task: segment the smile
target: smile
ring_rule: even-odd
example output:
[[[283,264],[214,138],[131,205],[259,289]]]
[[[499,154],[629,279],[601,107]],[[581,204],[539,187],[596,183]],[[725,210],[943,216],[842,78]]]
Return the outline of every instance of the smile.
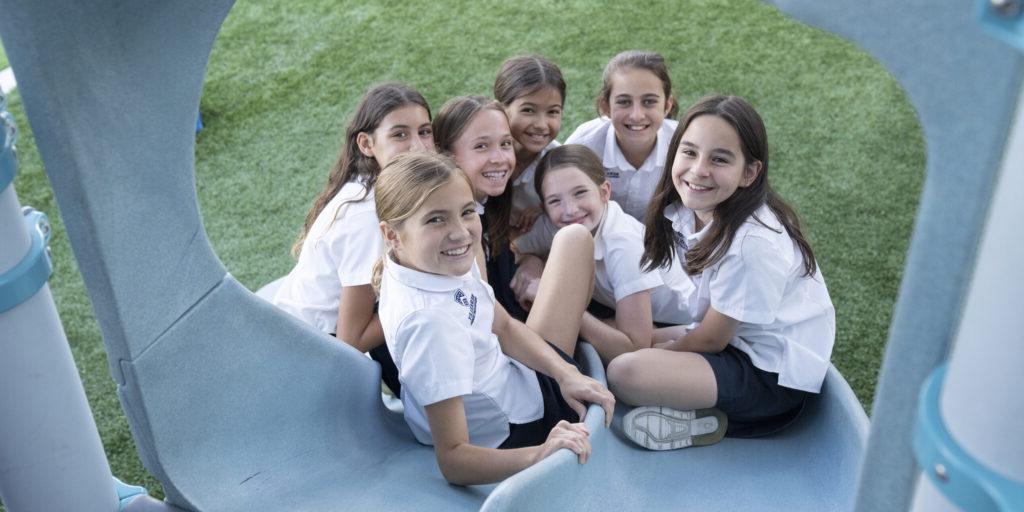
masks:
[[[450,249],[441,251],[443,255],[450,256],[461,256],[465,254],[469,251],[469,245],[468,245],[457,248]]]
[[[626,124],[624,125],[628,130],[633,131],[640,131],[644,130],[648,128],[649,124]]]
[[[697,185],[687,181],[683,181],[689,189],[698,192],[710,191],[713,187],[703,186]]]
[[[481,173],[482,176],[488,180],[496,183],[501,182],[504,180],[508,173],[508,171],[490,171]]]

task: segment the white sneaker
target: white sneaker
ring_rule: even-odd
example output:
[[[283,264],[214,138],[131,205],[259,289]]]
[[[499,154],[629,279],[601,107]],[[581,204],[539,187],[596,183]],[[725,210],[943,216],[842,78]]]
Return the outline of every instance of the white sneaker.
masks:
[[[635,408],[624,416],[623,429],[627,437],[637,444],[651,450],[666,450],[697,446],[703,446],[717,443],[724,437],[728,423],[726,415],[715,408],[683,411],[661,406],[646,406]]]

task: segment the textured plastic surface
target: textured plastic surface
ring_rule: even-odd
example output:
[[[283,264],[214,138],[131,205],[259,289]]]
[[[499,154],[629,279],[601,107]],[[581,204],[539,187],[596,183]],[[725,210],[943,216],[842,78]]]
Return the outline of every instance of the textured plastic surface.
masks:
[[[30,298],[46,284],[52,271],[52,262],[47,246],[50,231],[48,220],[45,214],[30,208],[23,210],[26,229],[30,234],[31,244],[21,261],[12,268],[0,274],[0,313],[10,310]]]

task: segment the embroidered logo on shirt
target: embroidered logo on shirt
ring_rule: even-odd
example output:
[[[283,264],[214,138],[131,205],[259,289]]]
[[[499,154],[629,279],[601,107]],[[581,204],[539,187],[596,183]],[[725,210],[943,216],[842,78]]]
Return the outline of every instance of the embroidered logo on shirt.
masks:
[[[617,170],[607,169],[605,170],[606,174],[606,178],[611,179],[619,179],[620,177],[620,172]]]
[[[475,320],[477,302],[477,298],[472,293],[467,297],[465,293],[460,289],[457,289],[454,295],[454,299],[456,303],[469,309],[469,313],[468,318],[471,326]]]

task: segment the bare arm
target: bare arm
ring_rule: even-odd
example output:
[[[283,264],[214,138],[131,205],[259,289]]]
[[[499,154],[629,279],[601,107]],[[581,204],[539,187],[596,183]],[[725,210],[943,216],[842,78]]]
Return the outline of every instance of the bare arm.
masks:
[[[606,426],[610,424],[614,409],[614,397],[606,388],[595,380],[580,373],[577,368],[564,360],[538,335],[521,322],[510,317],[503,307],[496,305],[494,312],[495,316],[492,331],[497,335],[503,352],[534,370],[545,374],[556,380],[567,403],[579,415],[581,422],[586,416],[585,402],[599,404],[605,411]]]
[[[370,285],[342,287],[336,329],[336,335],[338,339],[343,340],[362,352],[366,352],[384,343],[384,337],[379,319],[373,310],[376,297]]]
[[[561,448],[568,448],[578,455],[580,463],[585,463],[590,454],[590,444],[585,425],[561,422],[552,430],[544,444],[537,446],[512,449],[498,449],[475,446],[469,443],[468,431],[462,397],[454,397],[425,407],[435,449],[435,454],[442,473],[448,482],[458,485],[473,485],[497,482],[539,461]]]
[[[686,335],[688,330],[686,325],[674,325],[666,327],[654,329],[652,335],[652,345],[657,348],[661,345],[681,338]]]
[[[694,329],[688,332],[681,338],[664,344],[659,347],[669,350],[693,352],[714,353],[722,351],[728,344],[735,334],[739,321],[716,311],[714,308],[709,307],[700,324]]]
[[[619,355],[651,346],[653,324],[650,301],[650,292],[645,290],[628,296],[617,303],[614,323],[607,323],[585,312],[580,331],[580,335],[592,344],[606,364]]]

